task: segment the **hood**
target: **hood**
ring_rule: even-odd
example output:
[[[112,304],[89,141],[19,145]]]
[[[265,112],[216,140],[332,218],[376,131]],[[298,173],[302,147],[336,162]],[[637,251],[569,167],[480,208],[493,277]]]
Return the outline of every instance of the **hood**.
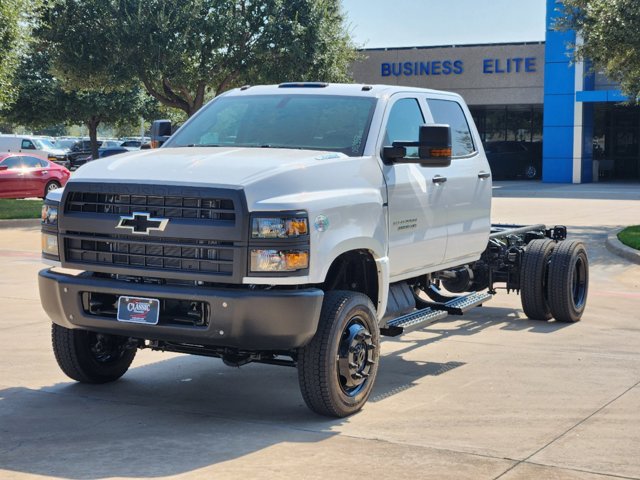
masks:
[[[78,169],[73,177],[73,181],[128,183],[133,180],[137,183],[193,185],[203,184],[221,186],[247,186],[284,171],[289,172],[294,169],[305,169],[332,159],[349,159],[346,155],[340,153],[287,149],[249,148],[210,148],[166,148],[136,151],[90,162]]]
[[[331,202],[340,201],[350,204],[356,196],[373,198],[372,202],[382,203],[384,179],[378,161],[373,157],[351,157],[335,152],[286,149],[251,148],[224,148],[220,147],[198,148],[164,148],[125,153],[92,161],[79,168],[72,176],[70,182],[99,182],[202,186],[225,188],[243,188],[249,211],[309,208],[313,204],[327,205]]]

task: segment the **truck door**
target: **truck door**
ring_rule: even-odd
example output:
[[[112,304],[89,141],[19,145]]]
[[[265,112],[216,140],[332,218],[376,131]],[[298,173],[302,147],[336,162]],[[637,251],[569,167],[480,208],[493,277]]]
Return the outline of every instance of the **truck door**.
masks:
[[[389,165],[384,164],[383,168],[388,194],[389,261],[392,281],[411,277],[412,272],[440,264],[444,257],[447,240],[445,201],[441,185],[433,180],[435,176],[442,175],[443,168],[435,167],[424,167],[417,164],[396,164]],[[405,95],[393,96],[386,110],[383,130],[384,134],[381,146],[389,146],[395,141],[417,141],[420,127],[426,120],[417,96]],[[407,148],[407,156],[418,156],[417,148]]]
[[[448,237],[444,263],[451,264],[459,260],[463,262],[474,256],[478,256],[486,247],[490,230],[491,188],[490,168],[485,156],[478,147],[479,140],[473,123],[466,119],[471,117],[467,109],[460,103],[451,98],[430,98],[426,101],[435,123],[450,125],[452,141],[452,159],[451,166],[447,168],[444,192],[448,225],[447,229]]]

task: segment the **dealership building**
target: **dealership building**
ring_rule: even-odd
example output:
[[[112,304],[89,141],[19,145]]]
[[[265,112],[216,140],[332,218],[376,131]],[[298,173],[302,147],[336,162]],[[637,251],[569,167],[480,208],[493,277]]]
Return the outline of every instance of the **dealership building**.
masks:
[[[533,158],[544,182],[573,183],[640,179],[640,108],[621,104],[626,99],[615,84],[605,77],[571,61],[570,45],[576,44],[576,33],[554,31],[552,27],[556,14],[556,0],[547,0],[546,37],[544,42],[425,47],[368,49],[362,51],[363,58],[352,67],[356,82],[402,85],[452,91],[461,94],[469,106],[485,147],[496,158],[522,162],[522,156]]]

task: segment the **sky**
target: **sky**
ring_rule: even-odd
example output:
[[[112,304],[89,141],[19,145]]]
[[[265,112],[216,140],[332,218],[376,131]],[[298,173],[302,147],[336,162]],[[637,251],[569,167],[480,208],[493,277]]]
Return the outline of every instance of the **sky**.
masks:
[[[545,20],[546,0],[342,0],[350,32],[358,47],[365,48],[453,45],[537,41],[543,41],[545,37]]]

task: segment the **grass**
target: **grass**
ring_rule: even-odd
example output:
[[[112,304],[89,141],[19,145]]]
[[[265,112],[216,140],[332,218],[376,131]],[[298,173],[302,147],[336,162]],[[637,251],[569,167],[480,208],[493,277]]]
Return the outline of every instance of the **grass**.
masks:
[[[42,205],[43,204],[42,200],[3,199],[0,199],[0,220],[9,219],[25,219],[40,218]]]
[[[624,244],[630,247],[635,249],[640,250],[640,225],[627,227],[618,234],[618,239]]]

